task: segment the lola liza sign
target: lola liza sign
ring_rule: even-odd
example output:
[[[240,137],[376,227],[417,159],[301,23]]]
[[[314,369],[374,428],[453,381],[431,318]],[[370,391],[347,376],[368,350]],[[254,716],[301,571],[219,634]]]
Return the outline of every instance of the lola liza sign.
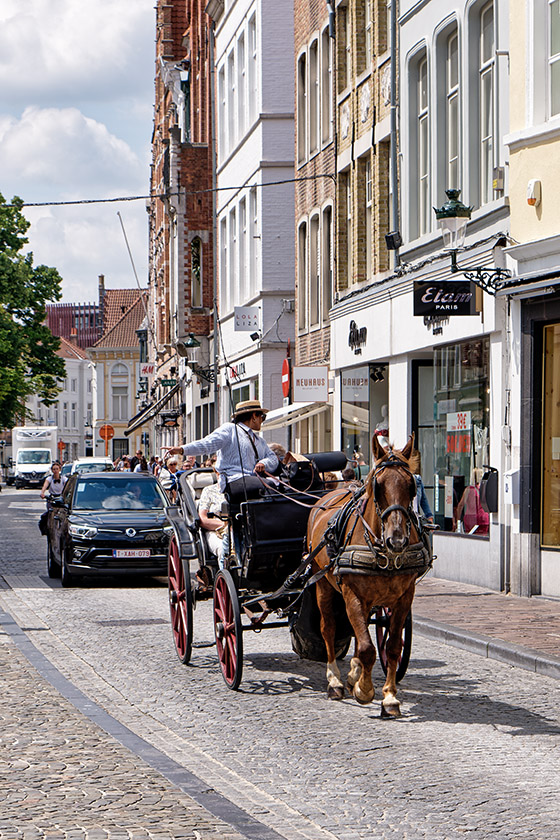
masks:
[[[437,315],[476,315],[476,299],[474,283],[467,281],[452,281],[446,280],[437,282],[414,282],[414,315],[422,316]]]

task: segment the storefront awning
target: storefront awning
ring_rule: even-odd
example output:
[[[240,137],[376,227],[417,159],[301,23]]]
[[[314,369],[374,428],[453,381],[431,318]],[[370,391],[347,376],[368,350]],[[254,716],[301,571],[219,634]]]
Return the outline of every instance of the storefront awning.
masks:
[[[266,420],[262,427],[262,431],[265,432],[289,426],[323,412],[330,408],[330,404],[322,402],[311,402],[309,403],[296,403],[273,410],[268,413]]]
[[[144,409],[130,420],[127,428],[123,433],[128,436],[154,418],[169,402],[172,398],[179,390],[181,386],[181,382],[177,382],[164,396]]]
[[[546,271],[537,271],[515,277],[505,282],[499,289],[496,294],[497,297],[534,294],[536,296],[552,292],[557,290],[560,283],[560,272],[558,268]]]

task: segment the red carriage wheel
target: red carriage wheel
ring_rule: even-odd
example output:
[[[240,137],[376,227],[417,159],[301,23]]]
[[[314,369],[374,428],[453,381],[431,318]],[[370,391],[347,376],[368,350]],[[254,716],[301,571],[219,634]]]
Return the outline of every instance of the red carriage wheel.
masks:
[[[391,611],[389,608],[382,607],[376,611],[373,620],[376,627],[376,635],[379,658],[380,663],[385,674],[387,673],[387,653],[386,648],[389,635],[389,630]],[[412,614],[410,611],[406,618],[402,633],[402,651],[399,659],[396,676],[396,681],[400,682],[404,676],[407,670],[410,658],[412,639]]]
[[[226,570],[220,570],[217,575],[214,582],[213,606],[216,647],[223,678],[227,686],[233,690],[238,688],[242,678],[243,660],[243,647],[241,615],[237,591],[231,574]]]
[[[169,544],[168,559],[168,580],[171,621],[175,647],[180,660],[184,664],[188,664],[192,653],[193,631],[193,599],[188,562],[183,561],[179,554],[179,550],[176,537],[172,536]]]

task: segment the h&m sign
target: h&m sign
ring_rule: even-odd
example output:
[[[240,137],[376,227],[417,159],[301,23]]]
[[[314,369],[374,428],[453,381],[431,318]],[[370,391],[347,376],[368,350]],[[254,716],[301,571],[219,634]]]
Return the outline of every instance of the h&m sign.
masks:
[[[423,282],[414,281],[414,316],[449,315],[476,315],[476,285],[469,281],[454,281],[447,280],[443,281]]]

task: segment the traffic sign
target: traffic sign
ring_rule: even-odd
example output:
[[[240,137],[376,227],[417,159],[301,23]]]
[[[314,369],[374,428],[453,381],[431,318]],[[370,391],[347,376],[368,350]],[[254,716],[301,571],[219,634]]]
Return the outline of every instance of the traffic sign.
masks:
[[[282,381],[282,392],[284,397],[288,397],[290,394],[290,363],[288,358],[283,359],[281,375]]]
[[[111,440],[114,436],[114,429],[110,424],[106,424],[101,426],[99,430],[99,435],[104,441]]]
[[[60,440],[57,445],[58,450],[61,451],[65,449],[66,448],[66,444],[64,441]]]
[[[166,379],[161,381],[161,385],[166,386],[172,386],[176,385],[176,380],[174,379]]]

